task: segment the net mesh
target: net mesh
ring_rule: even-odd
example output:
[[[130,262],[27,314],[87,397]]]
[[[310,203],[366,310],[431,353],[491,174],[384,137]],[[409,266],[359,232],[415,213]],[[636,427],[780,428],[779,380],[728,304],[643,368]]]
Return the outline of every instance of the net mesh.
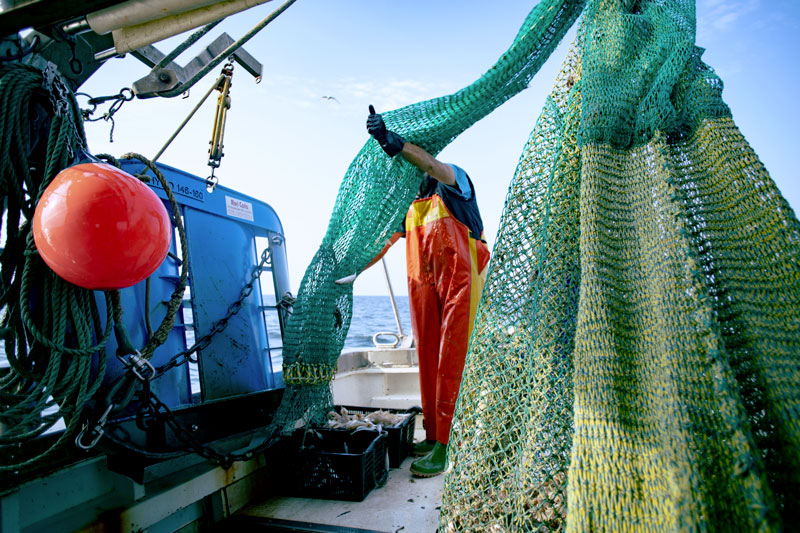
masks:
[[[721,97],[722,84],[696,47],[694,0],[545,0],[534,7],[507,53],[478,81],[458,93],[385,114],[387,126],[435,154],[476,121],[522,89],[582,12],[578,35],[523,152],[511,184],[472,337],[452,431],[441,518],[441,531],[654,530],[779,530],[800,520],[800,224],[735,124]],[[370,140],[355,159],[345,176],[326,237],[304,278],[285,340],[287,395],[276,420],[286,426],[321,417],[330,402],[329,383],[349,325],[352,299],[350,286],[337,286],[332,281],[358,271],[379,251],[404,214],[417,188],[421,174],[401,158],[390,159]]]
[[[326,235],[305,273],[284,334],[284,362],[283,373],[286,390],[273,424],[277,430],[286,431],[300,424],[324,423],[327,410],[332,402],[329,385],[345,340],[352,313],[352,285],[335,285],[335,280],[360,271],[379,253],[388,239],[400,224],[419,187],[423,173],[400,157],[389,158],[374,140],[369,140],[348,168],[339,191]],[[510,48],[492,68],[471,85],[454,94],[415,104],[383,114],[387,127],[435,155],[461,133],[509,99],[524,89],[578,17],[584,1],[568,0],[549,1],[537,5],[529,14]]]
[[[445,480],[441,522],[443,531],[654,530],[770,530],[797,523],[800,480],[798,407],[800,367],[800,224],[732,120],[721,98],[722,83],[700,59],[702,51],[694,46],[694,2],[636,2],[594,1],[587,4],[576,40],[525,149],[510,189],[467,360],[449,450],[452,467]]]

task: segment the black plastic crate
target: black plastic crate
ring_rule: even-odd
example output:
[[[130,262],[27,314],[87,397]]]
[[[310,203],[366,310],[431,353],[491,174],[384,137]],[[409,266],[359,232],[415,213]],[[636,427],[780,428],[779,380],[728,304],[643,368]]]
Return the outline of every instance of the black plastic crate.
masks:
[[[387,444],[390,468],[399,468],[405,458],[411,455],[414,445],[415,422],[416,414],[421,413],[421,408],[417,407],[413,407],[406,410],[398,409],[381,409],[368,407],[348,406],[343,406],[339,405],[334,407],[340,414],[342,406],[350,413],[367,414],[378,411],[385,411],[394,414],[410,414],[404,421],[395,426],[383,426],[383,430],[387,433],[388,437],[388,444]]]
[[[372,489],[385,483],[388,477],[388,463],[386,454],[387,433],[365,430],[354,432],[346,432],[324,429],[306,431],[301,429],[284,439],[279,446],[280,454],[275,458],[282,474],[282,486],[277,489],[287,496],[356,501],[362,501]]]

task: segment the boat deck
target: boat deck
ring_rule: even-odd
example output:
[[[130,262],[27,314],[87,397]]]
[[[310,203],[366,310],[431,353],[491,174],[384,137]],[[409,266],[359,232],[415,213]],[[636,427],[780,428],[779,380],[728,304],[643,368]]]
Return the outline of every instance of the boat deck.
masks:
[[[260,530],[289,531],[329,531],[333,532],[362,531],[389,533],[432,533],[437,531],[444,477],[418,478],[411,476],[409,468],[413,458],[405,458],[399,469],[390,469],[387,484],[371,491],[362,502],[353,502],[284,497],[276,497],[253,503],[236,513],[227,523],[231,526],[236,525],[238,530],[264,528]]]
[[[369,492],[363,501],[357,502],[289,497],[272,497],[251,503],[234,514],[227,522],[228,527],[235,527],[237,531],[255,530],[267,531],[326,532],[434,533],[437,529],[439,518],[444,475],[427,478],[412,477],[409,468],[415,457],[406,457],[398,468],[390,469],[387,483]],[[421,422],[415,425],[414,440],[418,442],[426,438]]]

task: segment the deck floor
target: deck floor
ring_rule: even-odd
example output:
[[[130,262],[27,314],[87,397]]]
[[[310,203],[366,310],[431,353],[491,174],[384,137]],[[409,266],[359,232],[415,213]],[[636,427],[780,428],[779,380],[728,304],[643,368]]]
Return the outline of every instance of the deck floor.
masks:
[[[246,516],[298,521],[342,527],[356,528],[389,533],[432,533],[437,531],[444,477],[440,475],[432,478],[416,478],[411,476],[409,469],[413,457],[405,458],[399,469],[390,469],[387,483],[383,486],[372,490],[362,502],[353,502],[283,497],[272,498],[251,504],[236,514]]]

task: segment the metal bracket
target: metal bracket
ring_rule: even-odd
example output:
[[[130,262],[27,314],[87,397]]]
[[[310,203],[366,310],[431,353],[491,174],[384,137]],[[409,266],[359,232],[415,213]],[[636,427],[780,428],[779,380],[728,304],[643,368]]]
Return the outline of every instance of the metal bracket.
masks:
[[[132,88],[138,98],[149,98],[157,96],[162,92],[168,91],[179,87],[209,64],[217,60],[222,53],[235,42],[227,33],[223,33],[210,44],[193,59],[183,67],[173,61],[163,68],[153,68],[161,62],[166,56],[151,44],[133,52],[132,55],[153,69],[147,76],[133,83]],[[260,82],[263,66],[241,47],[231,54],[234,60]]]

